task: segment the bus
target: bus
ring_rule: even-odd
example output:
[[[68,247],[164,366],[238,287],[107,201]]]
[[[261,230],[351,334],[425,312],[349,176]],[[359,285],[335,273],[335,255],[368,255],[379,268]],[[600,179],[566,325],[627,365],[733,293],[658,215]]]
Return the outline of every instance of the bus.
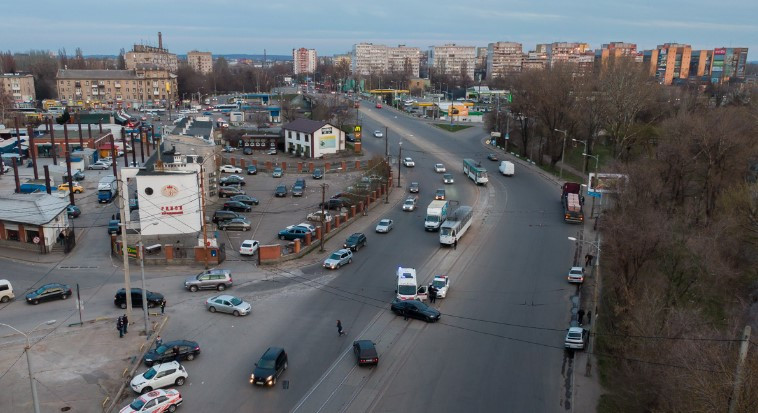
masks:
[[[218,104],[214,106],[214,109],[222,112],[223,113],[228,113],[234,110],[238,110],[240,106],[238,105],[240,104]]]
[[[486,169],[482,167],[480,162],[477,162],[471,159],[463,159],[463,170],[464,174],[474,181],[478,185],[486,185],[488,181],[488,177]]]
[[[439,238],[440,244],[447,245],[452,245],[460,239],[470,227],[473,216],[473,208],[469,206],[460,206],[450,215],[440,228]]]

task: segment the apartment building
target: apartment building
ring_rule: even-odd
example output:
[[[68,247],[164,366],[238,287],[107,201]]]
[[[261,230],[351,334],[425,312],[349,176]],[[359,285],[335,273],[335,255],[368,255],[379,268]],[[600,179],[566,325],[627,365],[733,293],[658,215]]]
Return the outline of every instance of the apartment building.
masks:
[[[353,74],[366,76],[372,73],[378,73],[385,72],[389,69],[388,52],[386,45],[375,45],[371,43],[360,43],[353,46],[351,68]]]
[[[486,71],[488,79],[492,79],[521,71],[524,58],[524,54],[522,50],[522,44],[515,42],[497,42],[493,43],[489,43],[486,50]]]
[[[349,66],[351,66],[352,57],[350,53],[346,53],[344,54],[334,55],[333,58],[334,65],[346,64]],[[341,63],[344,62],[346,63]]]
[[[600,48],[595,50],[594,62],[595,70],[598,71],[607,67],[610,62],[620,58],[635,59],[638,55],[636,43],[616,42],[612,42],[607,44],[602,44]]]
[[[166,106],[177,99],[177,76],[163,67],[148,66],[140,65],[136,69],[126,70],[59,70],[56,77],[56,83],[58,96],[62,103],[69,106],[86,107],[113,107],[117,106],[128,107],[136,104],[151,106]]]
[[[748,48],[718,48],[713,50],[713,59],[710,74],[710,81],[715,84],[727,82],[734,78],[745,78],[747,61]]]
[[[408,71],[411,77],[419,77],[420,65],[421,49],[414,47],[408,47],[404,45],[400,45],[397,47],[387,47],[388,63],[389,71],[404,72]]]
[[[546,45],[547,54],[550,67],[552,67],[560,63],[582,63],[587,61],[588,52],[591,53],[594,60],[594,52],[592,52],[588,43],[568,42],[556,42]]]
[[[299,49],[292,49],[293,61],[293,70],[295,75],[302,74],[310,74],[315,73],[318,60],[316,50],[314,49],[299,48]]]
[[[430,47],[429,62],[429,67],[438,70],[447,75],[460,76],[463,71],[470,79],[474,80],[474,73],[476,65],[476,47],[472,46],[462,46],[454,44],[446,44],[442,46],[434,46]]]
[[[146,65],[157,66],[168,69],[171,73],[176,73],[178,69],[178,60],[176,54],[170,53],[167,49],[163,48],[162,41],[162,35],[159,31],[158,36],[158,47],[143,45],[134,45],[132,50],[125,54],[126,69],[137,69],[139,65]]]
[[[213,61],[211,52],[202,52],[194,50],[187,53],[187,61],[190,67],[191,67],[196,71],[200,73],[205,74],[212,73],[213,69]]]
[[[540,49],[539,44],[536,51],[529,51],[522,62],[522,70],[538,70],[545,69],[548,64],[548,56],[546,51]]]
[[[654,76],[658,82],[665,85],[669,85],[687,78],[690,72],[690,63],[692,50],[690,45],[671,43],[665,43],[652,50],[646,50],[643,54],[643,63],[647,66],[650,76]]]
[[[3,92],[11,97],[16,108],[26,107],[31,105],[33,107],[36,100],[36,96],[34,84],[34,79],[31,74],[15,73],[7,73],[5,74],[0,74],[0,88]]]

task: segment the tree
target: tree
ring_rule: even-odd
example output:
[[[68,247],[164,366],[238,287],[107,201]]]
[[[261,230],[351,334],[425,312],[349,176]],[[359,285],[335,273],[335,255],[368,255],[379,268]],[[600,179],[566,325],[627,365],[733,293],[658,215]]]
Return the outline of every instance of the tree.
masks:
[[[35,93],[38,100],[55,98],[57,96],[56,85],[56,74],[59,67],[55,57],[48,51],[44,50],[32,50],[25,54],[15,56],[18,66],[18,71],[28,72],[33,75],[35,84]]]
[[[14,101],[11,95],[6,92],[4,88],[0,87],[0,123],[3,123],[6,118],[6,114],[14,107]]]
[[[574,123],[571,110],[575,101],[575,90],[572,66],[559,64],[534,73],[535,79],[538,83],[533,93],[535,113],[541,123],[544,135],[547,139],[547,145],[546,150],[550,158],[551,165],[555,166],[561,159],[563,152],[563,144],[567,136],[557,131],[559,129],[568,131],[573,127]],[[542,146],[537,162],[542,163]]]
[[[268,112],[267,112],[258,111],[253,114],[253,123],[257,126],[255,127],[259,130],[267,125],[269,118]]]
[[[60,116],[56,118],[56,123],[60,124],[61,125],[65,124],[69,122],[71,117],[67,107],[66,107],[63,114]]]
[[[125,53],[125,49],[121,47],[119,55],[117,59],[116,67],[118,70],[122,70],[126,69]]]
[[[9,51],[5,52],[0,52],[0,73],[18,73],[17,65],[13,54]]]

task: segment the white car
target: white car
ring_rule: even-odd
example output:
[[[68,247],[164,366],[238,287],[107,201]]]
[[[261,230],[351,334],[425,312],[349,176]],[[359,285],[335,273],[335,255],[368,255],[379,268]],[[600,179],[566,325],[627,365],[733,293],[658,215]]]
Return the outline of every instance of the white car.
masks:
[[[581,327],[570,327],[567,332],[564,343],[565,348],[570,349],[580,350],[584,349],[587,339],[589,334],[588,331]]]
[[[256,253],[259,247],[259,241],[253,240],[245,240],[241,243],[239,251],[240,255],[248,255],[252,256]]]
[[[330,213],[326,212],[322,213],[321,211],[317,211],[307,215],[307,220],[310,221],[314,221],[321,222],[323,217],[324,222],[331,222],[333,218],[332,217]]]
[[[392,229],[393,225],[393,220],[384,218],[386,219],[384,219],[380,220],[375,229],[376,233],[387,233]]]
[[[415,166],[415,162],[409,157],[407,157],[403,159],[403,165],[407,167],[413,167]]]
[[[107,162],[97,161],[97,162],[90,164],[87,168],[87,169],[92,170],[105,170],[109,169],[112,165],[111,163]]]
[[[567,276],[567,278],[568,282],[573,283],[583,283],[584,279],[584,268],[582,267],[571,267],[571,268]]]
[[[135,376],[130,382],[130,386],[134,392],[142,394],[149,392],[156,389],[174,385],[182,386],[188,377],[186,370],[176,361],[168,362],[154,365],[149,369],[143,373]]]
[[[236,167],[232,165],[223,165],[219,168],[221,173],[231,173],[240,174],[242,173],[242,169],[238,167]]]
[[[446,171],[446,169],[444,165],[440,163],[436,163],[434,167],[435,172],[440,173],[445,173]]]
[[[382,138],[383,137],[383,133],[379,130],[375,130],[373,133],[374,137],[378,138]]]
[[[445,298],[447,293],[450,286],[450,279],[448,276],[440,275],[435,275],[432,282],[429,286],[434,286],[437,290],[437,298]]]
[[[303,222],[296,225],[296,226],[305,228],[310,231],[313,236],[315,236],[316,231],[316,227],[313,225],[307,222]]]
[[[133,400],[133,402],[121,409],[119,413],[151,413],[174,412],[178,406],[183,402],[182,397],[179,391],[172,389],[167,390],[155,390],[145,394]]]
[[[414,211],[416,208],[417,202],[416,197],[408,197],[404,202],[402,208],[403,211]]]

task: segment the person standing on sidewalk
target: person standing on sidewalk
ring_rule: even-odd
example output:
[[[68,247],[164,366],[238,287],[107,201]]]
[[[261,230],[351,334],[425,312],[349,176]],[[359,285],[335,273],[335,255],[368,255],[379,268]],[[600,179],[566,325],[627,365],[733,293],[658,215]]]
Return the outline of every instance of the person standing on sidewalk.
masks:
[[[580,308],[578,311],[577,316],[578,314],[578,320],[579,326],[582,326],[583,324],[583,320],[585,313],[585,311],[584,310]]]
[[[163,315],[165,314],[165,310],[166,302],[165,297],[161,302],[160,307],[161,311],[161,315]]]
[[[120,338],[123,338],[124,333],[123,326],[123,320],[122,316],[119,316],[117,319],[116,327],[119,332],[120,336]]]
[[[126,314],[124,314],[123,317],[123,326],[124,334],[128,333],[128,318]]]
[[[342,320],[337,320],[337,324],[338,336],[341,336],[345,334],[341,321]]]
[[[161,336],[159,336],[156,338],[155,345],[156,349],[160,347],[163,343]]]

